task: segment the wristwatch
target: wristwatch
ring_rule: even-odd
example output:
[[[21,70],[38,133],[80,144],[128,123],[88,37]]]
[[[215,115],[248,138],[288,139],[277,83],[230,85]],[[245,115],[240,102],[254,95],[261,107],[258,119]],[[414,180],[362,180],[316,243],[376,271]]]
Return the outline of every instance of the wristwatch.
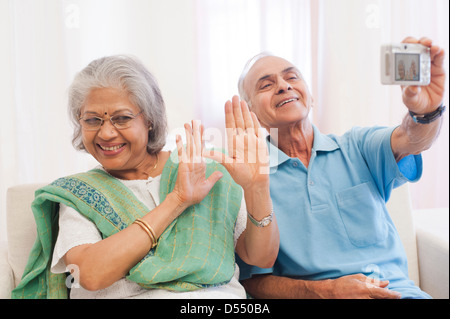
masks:
[[[269,225],[272,222],[273,218],[273,207],[269,215],[258,221],[247,211],[247,213],[248,217],[253,224],[258,227],[265,227]]]
[[[413,119],[414,122],[417,123],[424,124],[428,124],[434,121],[440,117],[441,117],[444,112],[446,107],[442,104],[436,109],[436,110],[430,113],[423,115],[418,115],[415,113],[411,111],[409,111],[409,113]]]

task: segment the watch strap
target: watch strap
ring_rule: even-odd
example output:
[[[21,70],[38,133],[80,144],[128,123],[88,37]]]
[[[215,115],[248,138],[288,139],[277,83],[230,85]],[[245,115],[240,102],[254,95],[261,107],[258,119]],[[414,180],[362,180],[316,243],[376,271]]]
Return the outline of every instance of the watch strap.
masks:
[[[434,111],[423,115],[419,115],[411,111],[409,111],[409,113],[415,123],[426,124],[432,123],[434,121],[441,117],[447,107],[442,104]]]

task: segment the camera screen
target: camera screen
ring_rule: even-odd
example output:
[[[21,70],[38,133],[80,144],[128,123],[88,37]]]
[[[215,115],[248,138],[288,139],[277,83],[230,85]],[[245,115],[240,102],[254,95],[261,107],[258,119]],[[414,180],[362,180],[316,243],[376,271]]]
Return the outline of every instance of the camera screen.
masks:
[[[396,68],[395,77],[396,81],[420,81],[420,54],[413,54],[395,53],[395,64]]]

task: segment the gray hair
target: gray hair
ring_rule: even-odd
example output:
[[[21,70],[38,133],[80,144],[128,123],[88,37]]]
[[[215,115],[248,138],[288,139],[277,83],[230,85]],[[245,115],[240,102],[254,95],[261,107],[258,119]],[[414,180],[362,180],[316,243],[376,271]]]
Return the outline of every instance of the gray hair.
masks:
[[[264,57],[270,56],[274,56],[273,54],[267,51],[265,51],[258,54],[249,60],[247,62],[239,78],[238,83],[238,91],[241,99],[247,102],[248,106],[251,107],[251,102],[249,97],[247,93],[244,88],[244,81],[248,73],[255,63],[259,60]]]
[[[82,140],[81,127],[79,121],[81,109],[87,97],[93,88],[112,88],[123,90],[129,94],[130,101],[139,108],[142,112],[146,121],[149,122],[152,128],[148,134],[148,139],[147,150],[150,154],[154,154],[160,151],[165,144],[167,135],[167,122],[165,105],[159,87],[155,78],[138,59],[130,56],[121,55],[105,57],[93,61],[86,67],[76,75],[69,89],[68,96],[68,101],[69,115],[74,125],[74,131],[72,143],[77,150],[85,150]]]

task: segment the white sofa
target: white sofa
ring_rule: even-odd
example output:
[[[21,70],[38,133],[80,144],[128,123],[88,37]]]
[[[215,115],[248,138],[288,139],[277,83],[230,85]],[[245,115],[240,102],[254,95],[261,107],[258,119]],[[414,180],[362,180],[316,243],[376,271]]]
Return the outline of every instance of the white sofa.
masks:
[[[440,212],[421,212],[418,216],[419,223],[415,228],[412,212],[408,186],[406,185],[394,191],[388,205],[390,213],[399,232],[408,256],[410,278],[425,291],[435,298],[449,298],[449,256],[448,233],[448,208],[440,213],[440,217],[447,221],[445,225],[438,221],[439,225],[434,225],[429,216]],[[7,243],[0,243],[0,298],[10,298],[10,291],[19,283],[27,261],[29,253],[35,240],[36,232],[34,219],[30,208],[34,195],[34,191],[44,184],[27,184],[9,188],[7,192]],[[435,226],[442,230],[436,234]]]

